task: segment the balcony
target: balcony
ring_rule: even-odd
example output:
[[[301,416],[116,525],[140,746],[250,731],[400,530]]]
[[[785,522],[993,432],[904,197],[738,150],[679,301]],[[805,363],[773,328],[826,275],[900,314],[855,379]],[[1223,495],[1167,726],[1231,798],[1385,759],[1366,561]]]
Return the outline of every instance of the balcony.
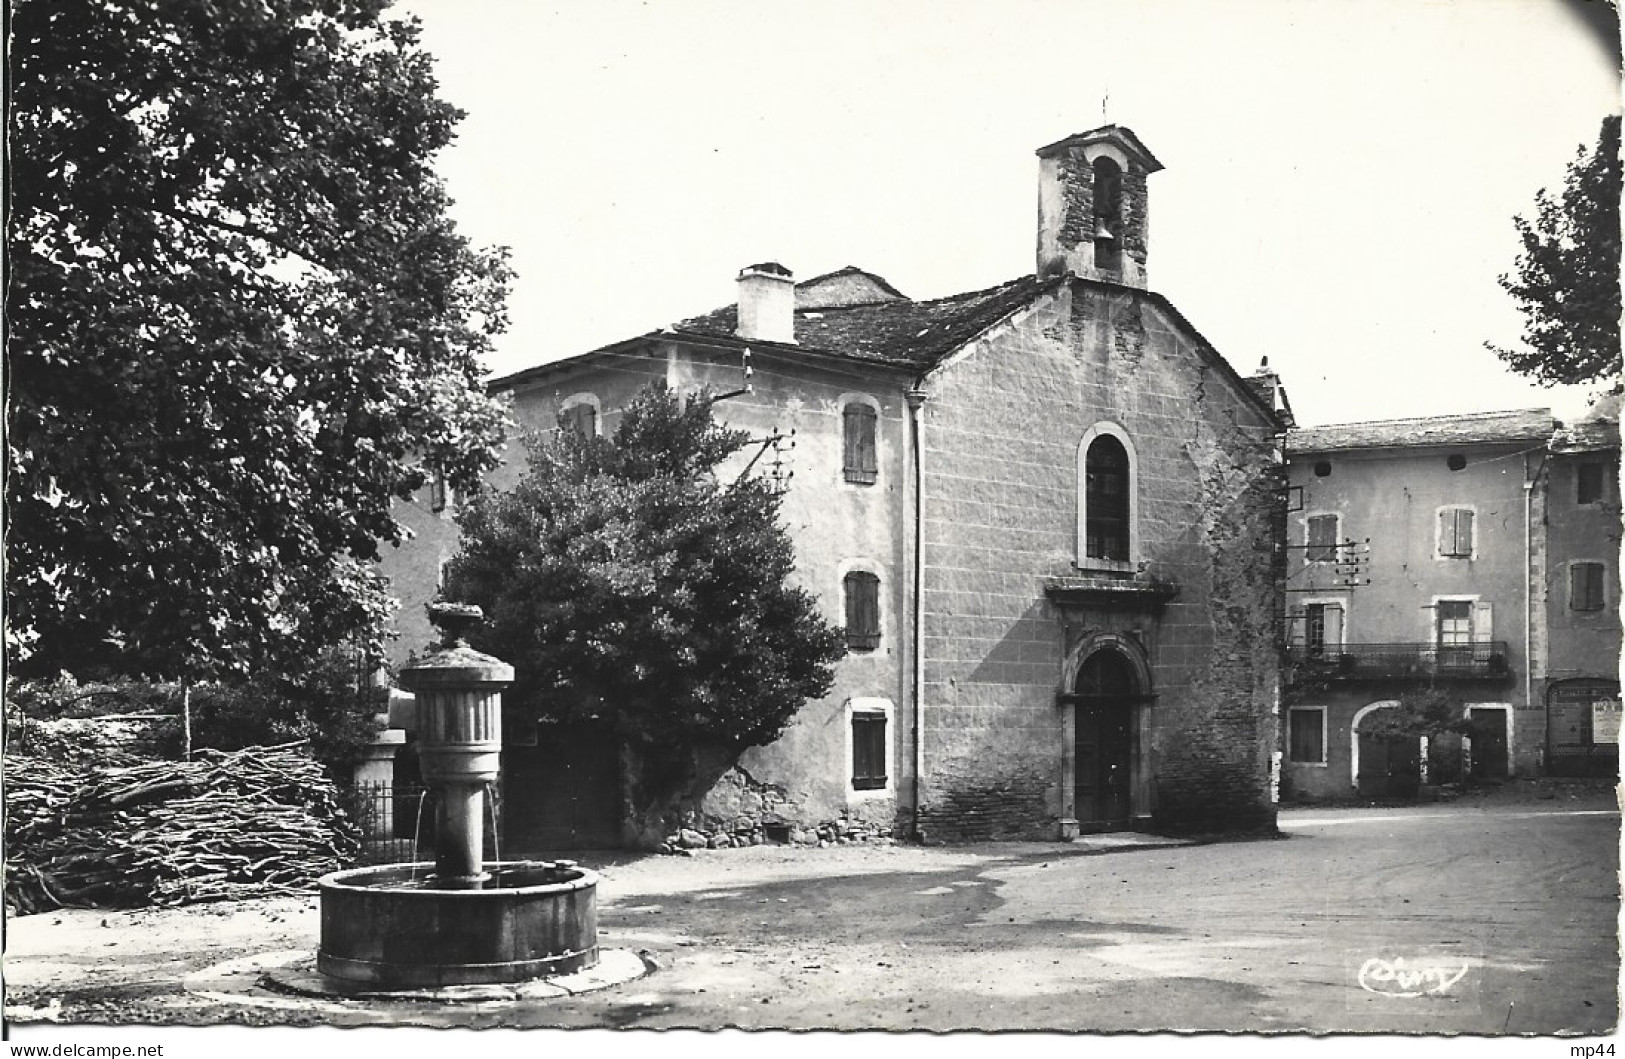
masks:
[[[1294,681],[1325,680],[1343,681],[1389,679],[1504,680],[1511,676],[1506,641],[1483,641],[1469,644],[1443,646],[1429,642],[1327,645],[1321,649],[1294,644],[1288,651],[1288,661],[1295,668]]]

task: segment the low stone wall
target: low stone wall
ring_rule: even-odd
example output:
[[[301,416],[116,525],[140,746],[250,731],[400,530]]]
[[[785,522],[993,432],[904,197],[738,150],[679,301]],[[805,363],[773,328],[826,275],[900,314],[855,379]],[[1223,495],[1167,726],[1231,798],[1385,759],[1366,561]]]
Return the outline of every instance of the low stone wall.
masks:
[[[731,848],[760,845],[791,845],[815,847],[861,843],[890,844],[895,842],[893,828],[868,822],[843,819],[808,825],[773,820],[739,821],[730,826],[707,826],[697,820],[667,836],[660,848],[661,852],[673,853],[685,850]]]

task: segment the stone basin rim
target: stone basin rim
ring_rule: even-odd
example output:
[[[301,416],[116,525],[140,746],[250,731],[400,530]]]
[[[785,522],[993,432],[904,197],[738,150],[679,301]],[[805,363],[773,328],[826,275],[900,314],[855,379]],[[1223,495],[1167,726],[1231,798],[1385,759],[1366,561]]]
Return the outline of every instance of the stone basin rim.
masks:
[[[595,887],[601,879],[596,872],[578,866],[558,867],[544,861],[485,861],[481,869],[490,872],[527,868],[568,872],[572,877],[557,881],[524,886],[497,886],[477,888],[433,887],[422,884],[434,876],[433,862],[405,862],[346,869],[322,876],[317,881],[320,890],[346,893],[387,894],[394,898],[441,898],[452,896],[460,900],[485,900],[567,893]],[[419,873],[416,879],[411,878],[414,869]]]

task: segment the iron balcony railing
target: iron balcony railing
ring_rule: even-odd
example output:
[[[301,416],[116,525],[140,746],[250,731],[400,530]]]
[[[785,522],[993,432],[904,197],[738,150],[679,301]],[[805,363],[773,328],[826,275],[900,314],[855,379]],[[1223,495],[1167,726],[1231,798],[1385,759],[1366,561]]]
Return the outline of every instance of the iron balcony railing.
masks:
[[[1448,645],[1426,642],[1394,643],[1360,643],[1314,647],[1298,644],[1289,648],[1288,659],[1303,676],[1345,680],[1390,678],[1451,679],[1500,679],[1510,675],[1507,646],[1505,641],[1482,641],[1469,644]]]

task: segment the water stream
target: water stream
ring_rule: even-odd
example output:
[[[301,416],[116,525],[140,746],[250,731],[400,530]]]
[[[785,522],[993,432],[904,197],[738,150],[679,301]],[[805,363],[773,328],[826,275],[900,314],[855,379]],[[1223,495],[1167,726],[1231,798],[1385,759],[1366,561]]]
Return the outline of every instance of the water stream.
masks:
[[[424,803],[429,792],[425,789],[421,791],[414,822],[414,833],[412,851],[411,880],[416,881],[418,865],[421,858],[420,842]]]
[[[500,837],[497,824],[496,805],[496,791],[494,782],[486,782],[483,794],[489,820],[492,842],[494,863],[500,865],[502,860],[500,850]]]

